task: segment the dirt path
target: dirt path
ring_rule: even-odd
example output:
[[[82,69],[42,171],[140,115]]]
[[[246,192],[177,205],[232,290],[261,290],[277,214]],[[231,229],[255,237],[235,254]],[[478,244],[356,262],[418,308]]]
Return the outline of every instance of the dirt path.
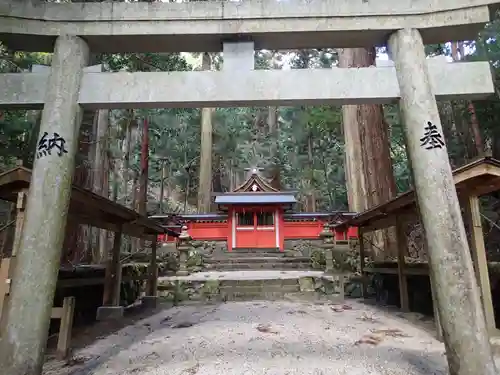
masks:
[[[49,361],[45,367],[44,375],[160,375],[192,375],[267,374],[271,375],[314,374],[384,375],[445,374],[445,359],[442,345],[427,332],[389,314],[356,302],[350,302],[346,306],[283,302],[247,302],[243,303],[228,303],[215,306],[200,306],[178,307],[163,310],[75,352],[73,361],[65,365],[61,362]]]

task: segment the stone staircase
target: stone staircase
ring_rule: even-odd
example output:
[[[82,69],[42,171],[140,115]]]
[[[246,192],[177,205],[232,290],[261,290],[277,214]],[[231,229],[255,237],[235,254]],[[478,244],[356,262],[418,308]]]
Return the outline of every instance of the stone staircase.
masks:
[[[311,263],[309,257],[287,256],[287,252],[281,252],[277,249],[260,249],[251,248],[247,249],[236,249],[231,252],[218,253],[204,259],[204,270],[224,271],[253,270],[304,270],[311,269]]]
[[[266,280],[228,280],[221,283],[219,289],[222,300],[229,301],[265,300],[274,300],[281,299],[290,294],[300,293],[300,286],[297,279],[268,279]]]
[[[160,297],[175,304],[205,303],[214,302],[262,300],[289,300],[334,302],[343,300],[343,275],[325,275],[320,271],[230,271],[226,272],[202,272],[185,276],[159,277],[158,289]]]

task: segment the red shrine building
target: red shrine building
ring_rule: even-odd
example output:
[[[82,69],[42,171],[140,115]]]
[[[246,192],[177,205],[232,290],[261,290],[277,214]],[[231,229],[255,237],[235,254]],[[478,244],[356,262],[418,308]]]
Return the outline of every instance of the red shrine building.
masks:
[[[161,219],[170,219],[166,228],[178,233],[182,225],[187,225],[189,235],[195,240],[214,241],[226,241],[228,251],[239,248],[250,248],[277,249],[284,251],[286,240],[313,239],[319,239],[319,235],[325,222],[340,222],[354,214],[346,212],[322,213],[299,213],[292,210],[297,202],[294,191],[280,191],[273,187],[255,168],[251,170],[246,181],[231,192],[215,195],[215,202],[220,212],[207,214],[194,214],[159,216],[151,217]],[[346,231],[335,233],[336,239],[346,239],[357,236],[357,228],[350,228]],[[163,242],[174,240],[174,236],[162,237],[158,239]]]

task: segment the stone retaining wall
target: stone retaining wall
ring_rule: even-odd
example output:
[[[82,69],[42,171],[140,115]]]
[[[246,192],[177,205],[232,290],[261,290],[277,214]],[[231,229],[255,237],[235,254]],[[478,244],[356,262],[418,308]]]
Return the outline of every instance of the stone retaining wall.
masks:
[[[298,239],[294,239],[292,240],[285,240],[284,247],[286,256],[300,256],[311,257],[313,251],[321,249],[320,246],[323,242],[321,239],[310,240]]]
[[[175,304],[220,302],[257,299],[262,300],[297,299],[339,301],[343,300],[343,277],[339,275],[328,276],[291,278],[283,279],[249,280],[218,280],[214,279],[202,280],[181,280],[176,277],[160,280],[158,286],[158,295],[164,299],[171,301]]]

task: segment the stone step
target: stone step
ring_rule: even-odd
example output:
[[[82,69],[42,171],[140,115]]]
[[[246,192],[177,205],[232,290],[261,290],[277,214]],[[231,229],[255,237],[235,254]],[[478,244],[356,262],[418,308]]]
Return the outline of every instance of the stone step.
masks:
[[[310,262],[297,262],[293,263],[271,262],[264,262],[262,263],[220,263],[206,264],[204,268],[211,270],[225,271],[236,270],[271,270],[273,269],[278,270],[301,269],[310,269],[311,267]]]
[[[231,286],[220,286],[220,292],[223,293],[229,294],[233,293],[246,294],[271,293],[285,293],[300,292],[300,286],[298,282],[294,282],[296,283],[292,285],[269,285],[263,284],[259,286],[243,286],[239,285]]]
[[[282,254],[278,248],[235,248],[230,252],[228,250],[228,253],[266,253]]]
[[[338,245],[333,248],[337,251],[339,251],[346,252],[350,250],[350,247],[346,245]]]
[[[248,293],[241,293],[237,292],[233,293],[227,293],[221,292],[221,297],[223,301],[255,301],[259,300],[264,301],[283,300],[287,298],[288,293],[280,292],[270,292]],[[298,292],[290,292],[290,294],[294,294]]]
[[[287,294],[300,292],[300,285],[297,279],[282,280],[278,279],[270,279],[268,280],[241,280],[231,283],[225,282],[220,284],[220,294],[223,300],[230,301],[264,300],[274,300],[283,299]]]
[[[327,302],[336,299],[343,299],[343,288],[338,280],[338,276],[325,276],[320,273],[308,272],[296,272],[297,276],[292,277],[290,272],[280,272],[264,271],[260,273],[260,277],[269,276],[265,278],[260,278],[256,275],[251,279],[243,272],[234,272],[234,279],[208,279],[198,277],[194,274],[184,278],[172,277],[164,277],[159,279],[158,292],[160,297],[179,304],[202,303],[215,303],[227,301],[276,300],[316,301],[323,300]],[[228,273],[224,273],[224,277],[228,277]],[[216,271],[211,277],[216,276]],[[189,277],[195,278],[189,281]]]
[[[250,287],[284,287],[300,285],[299,284],[298,278],[282,278],[284,279],[276,278],[271,278],[267,279],[251,279],[229,280],[220,280],[219,283],[220,287],[234,288],[235,287],[241,287],[245,288]]]
[[[278,252],[236,252],[232,251],[234,252],[226,252],[217,254],[216,257],[232,258],[245,257],[249,258],[250,257],[274,257],[274,258],[278,257],[280,258],[285,257],[284,253]]]
[[[251,257],[243,256],[237,257],[220,257],[207,259],[206,263],[210,264],[219,263],[232,263],[230,264],[239,263],[264,263],[268,262],[281,263],[309,263],[310,259],[307,257],[271,257],[265,257],[255,256]]]

